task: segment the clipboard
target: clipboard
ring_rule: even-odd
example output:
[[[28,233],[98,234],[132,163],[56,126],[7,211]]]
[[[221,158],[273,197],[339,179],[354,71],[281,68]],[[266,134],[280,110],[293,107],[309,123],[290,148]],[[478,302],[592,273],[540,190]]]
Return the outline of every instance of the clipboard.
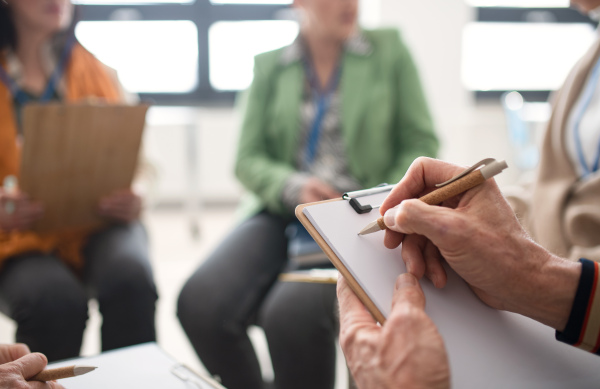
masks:
[[[383,325],[386,319],[384,315],[381,311],[367,294],[356,279],[321,235],[315,228],[304,212],[304,208],[315,205],[331,203],[332,202],[347,201],[350,206],[356,213],[361,215],[370,213],[371,211],[380,207],[381,203],[377,204],[365,200],[371,196],[384,194],[386,195],[393,189],[394,185],[389,185],[385,183],[373,188],[365,190],[345,193],[342,198],[307,204],[300,205],[295,209],[295,214],[298,219],[321,248],[335,267],[344,278],[354,292],[376,320]]]
[[[301,270],[283,273],[278,277],[279,281],[286,282],[317,283],[322,284],[337,284],[339,273],[336,269],[325,269],[317,268],[315,269],[305,270]]]
[[[23,113],[24,142],[19,185],[22,190],[44,206],[44,216],[32,226],[35,231],[44,232],[81,227],[94,227],[106,222],[96,213],[100,198],[117,190],[129,188],[135,175],[148,105],[129,106],[125,105],[75,104],[52,103],[48,104],[32,104],[25,107]]]
[[[444,265],[448,278],[446,287],[438,290],[426,279],[419,281],[426,296],[426,312],[436,325],[444,340],[450,363],[452,387],[461,388],[596,388],[600,379],[600,358],[594,355],[555,340],[554,330],[533,320],[514,313],[492,309],[479,300],[464,281],[448,266]],[[372,208],[370,212],[358,213],[349,202],[352,196],[347,194],[344,198],[297,206],[296,215],[346,280],[352,289],[377,321],[383,324],[390,311],[396,277],[407,271],[401,256],[401,248],[390,250],[383,246],[383,232],[358,237],[359,230],[379,216],[378,208],[391,188],[385,190],[373,188],[364,196],[355,196],[362,206],[368,205]]]
[[[128,389],[135,388],[158,389],[226,389],[212,378],[201,375],[181,364],[167,354],[155,343],[146,343],[103,353],[97,356],[72,359],[50,364],[48,368],[67,366],[75,364],[97,366],[96,370],[87,374],[66,379],[60,382],[69,389]]]

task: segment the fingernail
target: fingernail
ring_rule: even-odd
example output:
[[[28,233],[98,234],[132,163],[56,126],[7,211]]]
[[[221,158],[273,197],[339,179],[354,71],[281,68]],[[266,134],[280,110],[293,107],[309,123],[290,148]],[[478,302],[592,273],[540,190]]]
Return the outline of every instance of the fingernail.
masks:
[[[439,288],[439,278],[436,273],[432,274],[431,275],[430,277],[431,281],[436,288]]]
[[[392,227],[395,225],[396,209],[392,208],[392,209],[387,210],[384,216],[384,222],[387,227]]]
[[[415,286],[417,281],[415,277],[411,274],[407,273],[400,275],[397,279],[395,286],[395,289],[399,289],[403,287],[410,286]]]

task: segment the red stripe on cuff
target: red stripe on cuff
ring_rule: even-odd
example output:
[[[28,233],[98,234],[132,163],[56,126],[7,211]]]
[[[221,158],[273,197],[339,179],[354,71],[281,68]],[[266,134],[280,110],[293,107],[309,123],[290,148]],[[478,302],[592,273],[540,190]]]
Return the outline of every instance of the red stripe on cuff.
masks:
[[[573,346],[578,347],[582,344],[585,334],[587,327],[588,321],[590,314],[591,308],[593,304],[596,289],[598,281],[598,263],[594,261],[594,279],[592,288],[589,299],[586,313],[582,328],[581,329],[580,336],[578,342]]]

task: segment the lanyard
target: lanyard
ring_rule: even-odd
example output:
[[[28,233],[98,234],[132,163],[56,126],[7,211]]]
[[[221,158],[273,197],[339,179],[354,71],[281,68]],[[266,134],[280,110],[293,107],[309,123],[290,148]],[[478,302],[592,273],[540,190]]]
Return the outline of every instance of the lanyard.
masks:
[[[309,167],[314,161],[322,128],[322,124],[326,114],[329,109],[332,98],[338,86],[341,75],[341,61],[337,66],[328,86],[322,91],[320,85],[312,60],[308,59],[304,61],[305,69],[310,85],[313,96],[313,99],[316,103],[316,111],[314,120],[308,138],[305,154],[305,167]]]
[[[37,101],[45,103],[51,100],[55,93],[56,87],[65,72],[66,66],[76,40],[74,35],[71,35],[68,39],[63,51],[58,65],[52,74],[48,82],[44,91],[41,96]],[[20,105],[24,105],[32,100],[32,98],[18,86],[16,82],[9,76],[4,69],[0,65],[0,79],[7,87],[13,96],[18,102]]]
[[[592,166],[589,166],[584,155],[580,132],[579,128],[584,115],[590,104],[594,94],[597,85],[600,80],[600,59],[593,69],[591,77],[582,95],[582,101],[581,108],[574,122],[573,129],[574,141],[578,156],[578,158],[583,170],[583,176],[585,177],[597,171],[600,164],[600,142],[598,145],[596,155],[592,162]]]

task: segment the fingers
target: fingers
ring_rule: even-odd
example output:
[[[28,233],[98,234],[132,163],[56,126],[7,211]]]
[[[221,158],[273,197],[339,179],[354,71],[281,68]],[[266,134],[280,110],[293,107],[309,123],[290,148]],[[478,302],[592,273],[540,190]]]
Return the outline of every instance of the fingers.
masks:
[[[405,235],[401,233],[392,230],[386,229],[385,231],[384,240],[384,244],[386,248],[390,249],[394,249],[399,246],[402,242],[404,238]]]
[[[138,218],[141,212],[142,205],[141,204],[141,198],[129,190],[124,190],[115,193],[102,199],[99,204],[99,213],[103,216],[115,219],[122,222],[130,222]]]
[[[428,205],[418,200],[406,200],[397,207],[387,211],[384,217],[384,222],[389,229],[406,234],[417,234],[425,236],[434,243],[437,247],[442,248],[441,245],[452,243],[453,244],[460,243],[454,241],[457,236],[457,232],[464,232],[465,224],[461,215],[456,211],[448,208]]]
[[[4,198],[0,203],[0,227],[9,230],[22,230],[30,228],[33,223],[41,218],[44,212],[43,207],[40,203],[32,202],[28,200],[20,199],[15,201]]]
[[[427,239],[421,235],[414,234],[410,235],[406,235],[402,247],[402,258],[406,265],[407,272],[413,274],[417,279],[421,279],[425,273],[426,267],[424,256],[424,250],[426,245]]]
[[[10,354],[11,360],[14,361],[18,359],[31,353],[30,349],[29,348],[26,344],[18,343],[16,344],[8,345],[8,350]]]
[[[407,304],[412,307],[424,310],[425,306],[425,297],[421,287],[414,275],[408,273],[400,275],[397,279],[392,304],[392,311],[399,305]]]
[[[47,364],[47,359],[44,354],[36,353],[32,353],[27,355],[26,355],[13,362],[19,371],[25,379],[29,379],[43,370]]]
[[[32,389],[65,389],[62,385],[55,381],[42,382],[36,381],[29,381],[29,387]]]
[[[444,182],[463,171],[464,167],[459,166],[433,159],[421,157],[415,160],[410,167],[404,177],[389,194],[381,206],[380,211],[382,215],[389,209],[399,204],[404,200],[418,197],[429,188],[433,188],[437,184]]]
[[[346,355],[349,356],[349,350],[353,349],[358,338],[360,338],[361,333],[365,335],[374,331],[378,331],[379,328],[374,319],[348,285],[344,277],[339,277],[337,285],[337,291],[340,314],[340,333],[339,338],[340,344]]]
[[[347,326],[358,324],[369,324],[376,325],[376,322],[349,286],[344,278],[340,276],[337,285],[337,291],[340,314],[340,323],[343,323]]]
[[[6,344],[4,345],[0,345],[0,365],[6,363],[12,362],[30,353],[29,349],[26,345],[22,344]]]
[[[447,275],[445,270],[442,264],[444,260],[438,248],[429,240],[427,240],[425,245],[423,257],[425,261],[425,276],[430,279],[436,288],[442,288],[446,285],[447,279]]]

